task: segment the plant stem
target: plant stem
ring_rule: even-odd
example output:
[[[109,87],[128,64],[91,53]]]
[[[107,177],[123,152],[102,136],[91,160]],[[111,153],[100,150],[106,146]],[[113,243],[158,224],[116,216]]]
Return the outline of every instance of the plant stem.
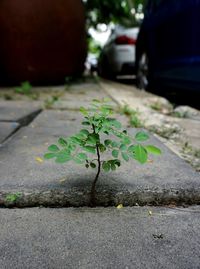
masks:
[[[101,163],[100,152],[99,147],[97,142],[96,144],[97,158],[98,166],[97,173],[94,180],[92,184],[91,190],[90,205],[93,206],[95,205],[95,196],[96,188],[96,184],[98,180],[101,169]],[[95,127],[93,124],[92,127],[95,134]]]

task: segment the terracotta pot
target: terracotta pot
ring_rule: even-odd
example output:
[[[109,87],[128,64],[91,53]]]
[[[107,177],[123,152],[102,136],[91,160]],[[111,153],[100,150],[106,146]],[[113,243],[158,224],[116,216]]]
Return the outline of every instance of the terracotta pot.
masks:
[[[80,74],[83,70],[86,53],[85,19],[83,6],[81,0],[0,0],[0,82],[13,83],[19,83],[26,80],[36,84],[45,84],[64,82],[64,77]]]

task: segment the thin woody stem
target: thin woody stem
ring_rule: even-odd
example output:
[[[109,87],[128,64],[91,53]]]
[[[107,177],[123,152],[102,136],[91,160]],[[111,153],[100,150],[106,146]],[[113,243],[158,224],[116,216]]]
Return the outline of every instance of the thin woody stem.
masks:
[[[91,195],[90,204],[93,205],[94,205],[95,201],[95,200],[96,184],[98,180],[101,169],[101,163],[100,152],[99,147],[97,142],[96,144],[97,158],[98,166],[97,173],[94,180],[92,184],[91,191]],[[95,131],[95,127],[93,124],[92,126],[94,133],[96,133]]]

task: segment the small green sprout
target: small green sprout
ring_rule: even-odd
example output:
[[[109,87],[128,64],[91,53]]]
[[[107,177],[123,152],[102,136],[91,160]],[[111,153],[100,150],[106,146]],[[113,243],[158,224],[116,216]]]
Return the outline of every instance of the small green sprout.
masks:
[[[125,105],[122,109],[121,111],[123,112],[121,113],[129,117],[129,122],[131,127],[139,128],[143,127],[143,124],[139,117],[139,112],[136,110],[132,109],[127,105]]]
[[[27,81],[23,81],[25,82],[22,82],[20,86],[15,88],[15,92],[21,94],[26,95],[30,95],[31,93],[32,85]]]
[[[7,202],[16,202],[17,199],[21,197],[22,194],[18,192],[16,193],[6,195],[6,198],[5,198]]]
[[[153,145],[147,145],[141,144],[149,139],[149,135],[141,130],[137,132],[134,137],[128,133],[128,131],[123,129],[121,123],[116,119],[112,117],[113,110],[108,100],[104,99],[103,101],[93,100],[89,108],[80,107],[80,111],[84,117],[82,124],[85,127],[76,134],[67,138],[59,138],[57,144],[54,144],[48,147],[48,152],[44,156],[45,159],[50,159],[55,158],[55,162],[60,163],[65,163],[71,161],[73,161],[78,164],[83,165],[87,168],[98,169],[91,188],[91,193],[90,204],[95,205],[95,190],[99,175],[102,168],[105,172],[114,171],[119,167],[120,167],[123,161],[127,162],[132,159],[137,161],[142,164],[146,163],[148,160],[148,154],[153,154],[157,155],[161,154],[161,150]],[[103,156],[105,152],[110,153],[110,159],[104,159]]]
[[[52,97],[47,99],[44,101],[44,107],[47,109],[52,109],[54,104],[59,100],[59,96],[53,95],[54,96],[50,96]]]

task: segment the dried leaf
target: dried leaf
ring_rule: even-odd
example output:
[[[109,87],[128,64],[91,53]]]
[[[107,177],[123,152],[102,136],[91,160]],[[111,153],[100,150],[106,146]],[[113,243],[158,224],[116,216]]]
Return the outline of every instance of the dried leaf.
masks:
[[[44,160],[42,158],[38,157],[36,157],[35,160],[40,163],[42,163]]]
[[[63,182],[64,184],[67,179],[65,178],[61,178],[59,181],[59,183],[61,183],[62,184]]]
[[[148,210],[148,214],[151,216],[153,214],[151,210]]]
[[[115,208],[119,209],[123,208],[123,204],[120,204]]]

